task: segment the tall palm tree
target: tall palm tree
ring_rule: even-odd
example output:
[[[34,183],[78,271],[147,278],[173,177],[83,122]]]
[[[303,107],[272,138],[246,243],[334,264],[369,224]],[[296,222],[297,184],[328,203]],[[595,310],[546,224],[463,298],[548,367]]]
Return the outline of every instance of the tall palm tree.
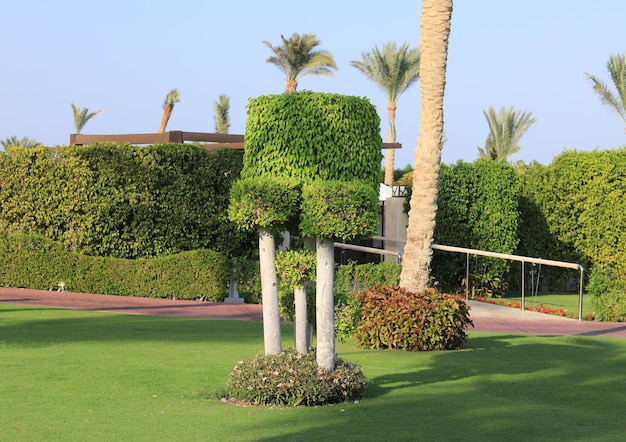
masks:
[[[172,89],[166,96],[163,106],[164,111],[162,117],[159,129],[159,133],[164,133],[169,120],[173,111],[175,103],[180,102],[180,92],[176,89]]]
[[[20,139],[15,136],[6,139],[0,142],[5,149],[8,147],[34,148],[36,147],[43,146],[43,144],[33,139],[26,137]]]
[[[398,48],[394,42],[383,44],[382,51],[376,46],[370,53],[362,53],[362,61],[352,61],[351,65],[364,74],[367,78],[375,83],[385,95],[388,103],[387,107],[389,121],[388,142],[395,143],[396,139],[395,119],[398,97],[419,79],[419,71],[421,54],[419,48],[410,49],[407,42]],[[395,149],[386,149],[385,173],[384,182],[387,186],[392,186],[395,157]]]
[[[410,202],[409,223],[407,230],[407,241],[404,251],[400,283],[402,287],[412,291],[422,291],[427,285],[430,269],[437,203],[437,195],[443,133],[443,102],[445,87],[448,45],[453,4],[453,0],[422,0],[420,48],[422,52],[420,74],[421,108],[419,134],[415,158],[415,172],[413,176],[413,188]]]
[[[318,50],[314,49],[321,44],[314,34],[305,34],[301,35],[295,33],[287,39],[281,34],[282,45],[278,46],[274,46],[268,41],[262,42],[271,49],[274,54],[265,61],[275,65],[286,74],[286,92],[291,94],[296,91],[298,84],[298,78],[305,75],[314,75],[333,76],[337,66],[335,61],[331,53],[325,50]]]
[[[492,105],[487,111],[483,111],[488,123],[490,132],[486,140],[484,149],[479,147],[479,157],[502,161],[506,161],[510,156],[520,150],[519,141],[524,134],[537,119],[532,117],[532,113],[525,111],[516,111],[511,107],[507,109],[502,106],[498,112]]]
[[[214,104],[214,110],[215,114],[214,118],[215,126],[215,132],[221,134],[227,134],[230,126],[229,117],[230,101],[227,95],[221,94],[219,98]]]
[[[626,124],[626,54],[611,54],[607,63],[607,68],[616,90],[614,91],[605,83],[600,80],[596,77],[587,73],[586,75],[593,85],[593,89],[600,97],[602,103],[614,109]]]
[[[83,128],[88,121],[104,110],[101,109],[97,110],[97,111],[89,113],[89,108],[84,108],[82,109],[78,107],[73,103],[71,103],[72,108],[73,112],[74,123],[76,132],[76,134],[80,134]]]

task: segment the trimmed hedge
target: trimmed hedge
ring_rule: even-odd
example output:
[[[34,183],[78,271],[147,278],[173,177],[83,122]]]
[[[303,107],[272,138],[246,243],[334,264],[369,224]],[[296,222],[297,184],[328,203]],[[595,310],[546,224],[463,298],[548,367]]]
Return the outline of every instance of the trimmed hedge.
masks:
[[[15,148],[0,153],[0,233],[28,233],[42,235],[61,243],[69,250],[89,255],[125,258],[148,258],[208,247],[232,257],[254,250],[255,236],[239,230],[227,217],[231,183],[238,178],[243,164],[243,153],[225,148],[209,154],[202,146],[187,144],[168,144],[143,146],[109,143],[97,143],[89,146],[61,146],[54,149],[40,148],[31,149]]]
[[[228,295],[229,261],[223,254],[206,249],[201,249],[153,259],[128,259],[93,257],[66,251],[63,246],[44,237],[36,235],[15,234],[7,237],[0,237],[0,262],[4,262],[0,269],[0,286],[9,287],[23,287],[46,290],[58,290],[61,281],[67,291],[158,298],[171,298],[196,300],[221,301]]]
[[[361,347],[375,349],[391,349],[413,351],[447,350],[462,349],[467,339],[464,327],[474,324],[469,317],[469,305],[463,300],[451,295],[442,295],[431,289],[427,289],[422,293],[413,293],[399,287],[389,286],[376,286],[358,294],[356,298],[360,305],[362,312],[361,319],[357,328],[356,337]]]
[[[440,172],[440,181],[438,193],[438,207],[434,239],[434,243],[510,254],[514,252],[519,242],[518,233],[520,182],[515,169],[506,163],[489,160],[478,160],[474,163],[458,162],[452,166],[442,165]],[[501,295],[507,287],[503,284],[510,269],[510,262],[496,258],[478,257],[472,260],[472,274],[470,282],[473,287],[480,288],[490,287],[484,296]],[[466,259],[464,255],[438,251],[433,251],[432,274],[442,285],[444,290],[451,291],[462,285],[466,272]]]

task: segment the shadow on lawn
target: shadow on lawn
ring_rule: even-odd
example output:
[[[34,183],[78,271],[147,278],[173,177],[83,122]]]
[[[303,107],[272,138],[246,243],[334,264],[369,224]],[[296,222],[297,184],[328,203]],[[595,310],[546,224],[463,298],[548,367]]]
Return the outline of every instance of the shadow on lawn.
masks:
[[[9,347],[13,341],[21,346],[28,345],[40,346],[50,344],[90,341],[174,341],[183,342],[206,341],[247,343],[260,342],[262,349],[262,323],[254,321],[240,321],[209,319],[194,319],[129,315],[35,307],[31,308],[16,307],[7,309],[0,309],[0,340]]]
[[[260,440],[464,440],[618,440],[624,436],[622,413],[626,388],[622,374],[626,361],[626,345],[621,340],[575,337],[540,337],[516,335],[471,336],[465,350],[433,353],[423,357],[416,355],[416,369],[400,373],[391,371],[373,376],[366,399],[357,404],[344,404],[324,414],[324,422],[318,422],[314,432],[293,433]]]

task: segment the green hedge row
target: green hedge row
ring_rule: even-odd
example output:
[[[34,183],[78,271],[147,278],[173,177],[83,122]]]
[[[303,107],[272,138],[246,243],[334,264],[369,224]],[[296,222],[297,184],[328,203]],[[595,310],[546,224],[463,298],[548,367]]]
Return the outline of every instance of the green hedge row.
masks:
[[[60,244],[38,235],[15,234],[7,237],[0,237],[0,284],[4,287],[22,287],[47,290],[59,290],[62,283],[66,291],[144,297],[221,301],[228,295],[229,261],[223,254],[206,249],[183,252],[173,255],[149,259],[128,259],[95,257],[69,252]]]
[[[460,162],[453,165],[442,165],[440,172],[440,179],[434,241],[438,244],[483,250],[509,254],[514,252],[519,242],[518,233],[520,182],[514,167],[506,163],[487,160],[479,160],[472,163]],[[510,263],[499,259],[484,257],[478,257],[472,260],[472,271],[470,282],[473,287],[481,287],[489,292],[482,295],[497,295],[502,293],[506,287],[504,281],[509,271]],[[432,277],[440,282],[442,288],[449,292],[462,285],[466,274],[466,255],[435,251],[433,255],[432,266]],[[492,284],[495,280],[500,284]]]
[[[200,146],[188,144],[169,144],[142,146],[108,143],[98,143],[87,146],[62,146],[52,149],[42,147],[32,149],[10,148],[0,154],[0,234],[25,233],[42,235],[61,243],[69,250],[89,255],[124,258],[146,258],[205,248],[215,250],[231,257],[254,249],[254,235],[239,231],[227,216],[230,189],[233,181],[238,179],[243,163],[243,152],[227,149],[210,153]]]

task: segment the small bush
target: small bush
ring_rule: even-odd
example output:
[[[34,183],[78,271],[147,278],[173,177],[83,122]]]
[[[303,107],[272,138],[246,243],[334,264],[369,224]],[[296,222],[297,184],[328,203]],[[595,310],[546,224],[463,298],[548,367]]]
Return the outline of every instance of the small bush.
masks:
[[[377,286],[358,294],[356,298],[362,308],[362,316],[357,328],[356,337],[361,347],[379,349],[393,349],[414,351],[443,350],[461,349],[467,339],[465,327],[473,324],[469,317],[469,306],[456,296],[438,294],[434,289],[428,289],[421,293],[412,293],[399,287],[391,286]]]
[[[226,392],[228,400],[241,401],[257,405],[297,406],[301,405],[308,406],[322,405],[349,401],[361,398],[367,386],[368,381],[358,366],[337,359],[335,370],[330,373],[317,366],[315,350],[304,355],[297,353],[292,349],[276,355],[259,355],[251,360],[241,361],[234,367],[227,385]]]
[[[337,339],[343,342],[354,334],[361,316],[361,307],[355,299],[356,294],[367,289],[372,286],[383,285],[398,285],[400,277],[401,263],[371,263],[359,265],[353,262],[337,267],[334,285],[335,307],[335,332]]]
[[[608,268],[594,268],[591,272],[587,290],[591,296],[595,314],[599,320],[611,322],[626,322],[626,273],[610,267]]]

